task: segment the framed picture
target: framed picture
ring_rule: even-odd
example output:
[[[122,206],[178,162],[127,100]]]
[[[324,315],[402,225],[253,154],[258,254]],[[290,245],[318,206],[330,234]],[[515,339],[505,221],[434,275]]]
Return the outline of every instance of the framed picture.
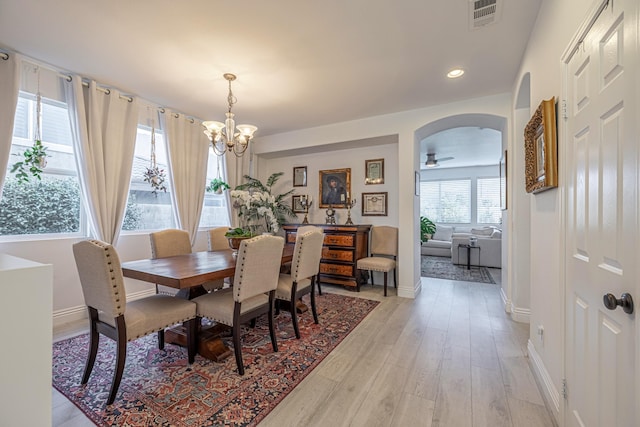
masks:
[[[345,168],[343,169],[319,170],[319,197],[320,203],[318,204],[319,208],[345,208],[346,203],[350,198],[351,168]]]
[[[292,198],[292,202],[291,206],[294,213],[304,213],[306,212],[304,207],[301,202],[302,198],[302,195],[293,195]]]
[[[500,180],[499,178],[500,190],[500,202],[502,211],[507,209],[507,155],[508,153],[506,149],[503,155],[500,160],[499,168]]]
[[[366,174],[365,179],[365,184],[384,184],[384,159],[375,159],[371,160],[365,160],[365,170]]]
[[[293,186],[296,187],[306,187],[307,185],[307,168],[306,166],[303,166],[299,167],[293,167]]]
[[[388,192],[379,192],[375,193],[362,193],[362,216],[387,216],[388,196]]]
[[[556,117],[555,96],[549,100],[543,100],[525,128],[524,134],[525,140],[525,184],[527,193],[538,193],[558,186],[556,123]]]

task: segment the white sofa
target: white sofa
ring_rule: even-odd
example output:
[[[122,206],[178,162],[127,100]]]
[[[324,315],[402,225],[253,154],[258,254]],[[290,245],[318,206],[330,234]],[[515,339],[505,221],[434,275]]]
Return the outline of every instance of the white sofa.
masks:
[[[501,251],[502,242],[501,230],[491,227],[476,229],[471,229],[471,233],[453,233],[451,244],[451,255],[453,264],[461,264],[466,265],[468,253],[470,254],[470,264],[474,266],[481,266],[497,268],[501,268],[502,250]],[[458,247],[461,245],[469,245],[471,235],[477,238],[476,246],[480,249],[471,249],[470,252],[465,248]]]

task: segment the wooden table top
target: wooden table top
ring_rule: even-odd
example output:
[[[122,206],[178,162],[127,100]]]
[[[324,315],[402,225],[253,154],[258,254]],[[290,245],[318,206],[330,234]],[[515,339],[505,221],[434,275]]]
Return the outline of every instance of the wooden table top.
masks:
[[[220,251],[206,251],[163,258],[138,260],[121,263],[124,277],[131,278],[179,289],[184,289],[201,285],[208,281],[234,276],[235,272],[236,259],[231,250],[224,250]],[[293,245],[285,245],[283,250],[282,263],[291,262],[293,255]]]

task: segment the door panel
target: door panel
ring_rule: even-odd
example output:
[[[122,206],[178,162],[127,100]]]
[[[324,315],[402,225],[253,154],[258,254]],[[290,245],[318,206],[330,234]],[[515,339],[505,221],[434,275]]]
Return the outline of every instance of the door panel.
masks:
[[[639,422],[635,409],[637,380],[635,315],[628,315],[621,309],[607,310],[602,301],[603,295],[610,292],[619,298],[623,291],[638,296],[638,219],[637,54],[637,0],[617,0],[605,8],[566,63],[568,103],[566,129],[568,143],[566,151],[567,182],[566,213],[566,341],[565,368],[567,379],[566,426],[636,426]]]

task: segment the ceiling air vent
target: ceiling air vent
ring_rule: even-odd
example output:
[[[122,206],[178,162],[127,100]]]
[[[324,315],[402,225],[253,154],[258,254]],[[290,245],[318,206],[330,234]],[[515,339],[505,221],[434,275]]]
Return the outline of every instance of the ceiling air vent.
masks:
[[[501,10],[500,3],[496,0],[470,0],[469,5],[469,15],[470,29],[475,30],[494,23],[498,20]]]

